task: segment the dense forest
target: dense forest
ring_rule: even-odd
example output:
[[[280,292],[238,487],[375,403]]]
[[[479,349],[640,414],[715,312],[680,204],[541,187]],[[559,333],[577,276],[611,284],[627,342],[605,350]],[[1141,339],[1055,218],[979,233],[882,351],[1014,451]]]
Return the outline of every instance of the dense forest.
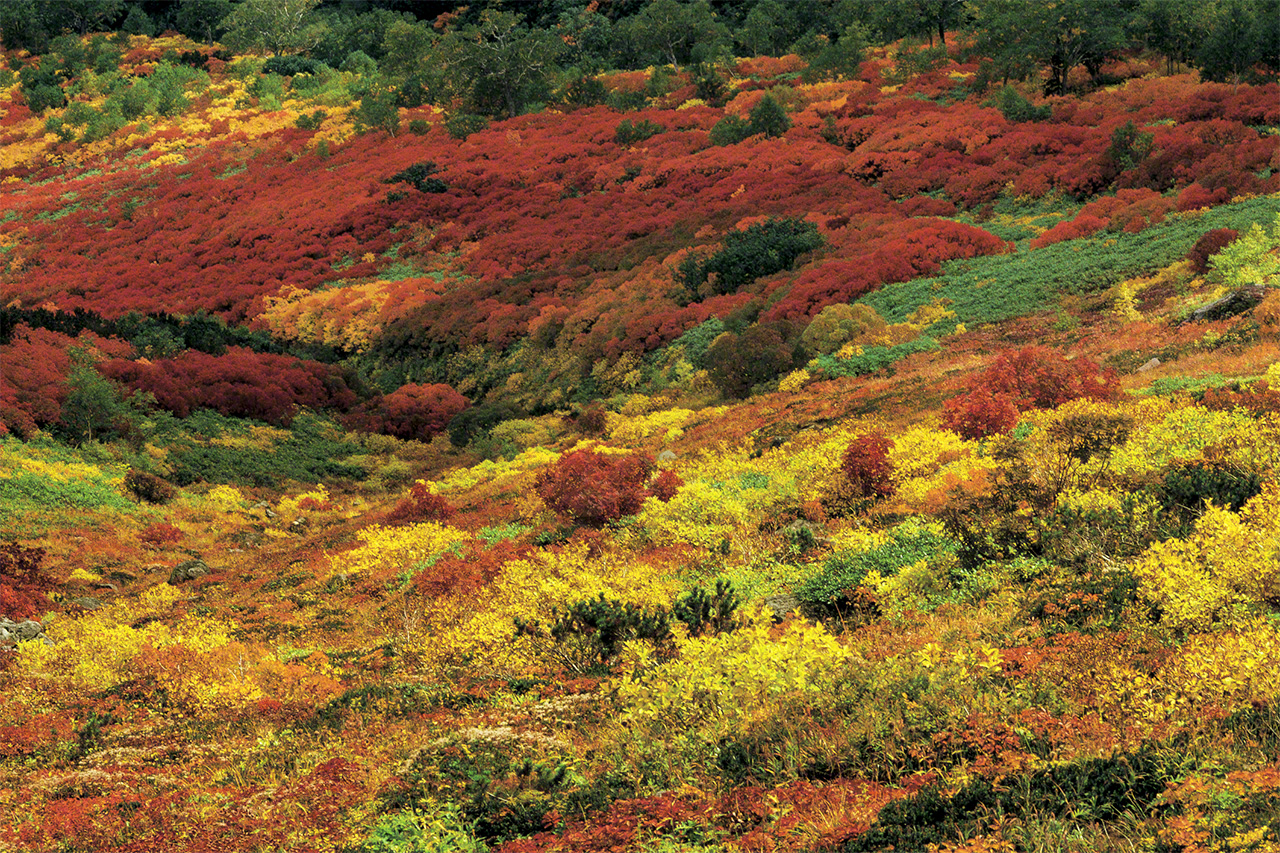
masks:
[[[8,0],[0,15],[0,851],[649,851],[1227,852],[1280,850],[1280,7],[1276,0],[741,0],[539,0],[466,4],[404,0]]]

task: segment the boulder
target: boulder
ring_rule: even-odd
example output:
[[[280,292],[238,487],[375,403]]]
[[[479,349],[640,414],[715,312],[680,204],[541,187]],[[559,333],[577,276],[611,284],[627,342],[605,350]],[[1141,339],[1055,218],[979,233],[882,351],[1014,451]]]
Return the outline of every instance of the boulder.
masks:
[[[1193,311],[1187,320],[1196,322],[1217,320],[1244,313],[1259,304],[1267,294],[1267,288],[1260,286],[1248,286],[1225,295],[1216,300]]]
[[[0,642],[32,641],[41,636],[43,632],[43,627],[39,621],[27,620],[16,622],[5,620],[0,620]]]
[[[204,561],[199,559],[191,559],[183,562],[174,567],[170,575],[168,583],[175,585],[187,582],[206,575],[210,573],[210,569]]]
[[[787,594],[780,594],[767,597],[763,600],[765,607],[769,609],[776,621],[782,621],[788,615],[798,609],[800,602],[795,596]]]

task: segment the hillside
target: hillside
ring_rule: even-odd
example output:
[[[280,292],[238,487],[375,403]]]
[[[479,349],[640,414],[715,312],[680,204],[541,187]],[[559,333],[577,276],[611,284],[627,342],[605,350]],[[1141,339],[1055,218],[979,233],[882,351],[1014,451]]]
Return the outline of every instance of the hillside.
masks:
[[[1280,847],[1280,88],[1266,63],[1223,83],[1149,49],[1114,50],[1093,70],[1005,80],[975,33],[943,30],[939,47],[897,39],[831,71],[822,51],[562,75],[539,103],[483,105],[472,92],[399,106],[387,82],[396,54],[332,66],[296,55],[266,59],[175,34],[64,36],[45,54],[6,49],[0,94],[0,851],[880,851],[1270,851]]]

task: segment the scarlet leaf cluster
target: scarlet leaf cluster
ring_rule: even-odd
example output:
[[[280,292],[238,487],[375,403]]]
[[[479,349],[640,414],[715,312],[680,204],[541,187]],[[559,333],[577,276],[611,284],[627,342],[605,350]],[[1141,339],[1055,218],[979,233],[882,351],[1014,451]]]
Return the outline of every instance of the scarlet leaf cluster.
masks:
[[[394,522],[445,521],[452,517],[456,511],[455,507],[443,496],[431,492],[424,482],[418,481],[410,489],[409,494],[400,501],[388,516],[388,520]]]
[[[535,487],[540,498],[555,512],[579,524],[598,527],[617,519],[638,512],[646,495],[645,485],[653,468],[653,458],[641,452],[611,457],[588,449],[568,453],[538,476]]]
[[[329,366],[292,357],[254,352],[242,347],[230,347],[224,355],[216,356],[196,351],[188,351],[175,358],[149,362],[118,359],[101,364],[100,370],[104,375],[133,389],[153,394],[158,404],[179,417],[186,417],[195,409],[208,408],[229,416],[252,418],[279,425],[288,425],[299,408],[348,410],[356,403],[356,397],[338,371]]]
[[[893,442],[877,429],[857,437],[848,445],[842,458],[841,469],[858,496],[864,498],[878,498],[890,496],[895,489],[892,480],[893,466],[887,455],[893,448]]]
[[[41,566],[44,556],[44,549],[23,547],[12,541],[0,544],[0,616],[13,620],[39,617],[53,607],[46,594],[53,586],[53,580],[42,571]]]
[[[1070,360],[1044,347],[1031,346],[998,355],[984,372],[973,380],[968,393],[946,401],[943,416],[945,426],[966,437],[977,438],[1008,431],[1015,425],[1018,411],[1053,408],[1071,400],[1083,398],[1111,402],[1120,396],[1119,378],[1115,371],[1083,357]]]
[[[341,420],[348,428],[387,434],[406,440],[427,441],[444,430],[451,420],[468,407],[468,400],[446,383],[408,384],[387,395],[369,400],[357,407]]]

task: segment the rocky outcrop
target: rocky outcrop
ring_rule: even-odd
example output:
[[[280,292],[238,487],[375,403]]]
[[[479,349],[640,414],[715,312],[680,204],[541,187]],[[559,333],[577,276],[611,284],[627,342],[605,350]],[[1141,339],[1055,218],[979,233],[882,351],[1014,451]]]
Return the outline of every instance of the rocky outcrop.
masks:
[[[12,621],[0,618],[0,645],[15,645],[19,642],[40,641],[51,644],[50,640],[45,636],[43,625],[39,622],[34,620]]]
[[[167,583],[173,585],[179,585],[209,574],[211,569],[203,560],[193,559],[180,563],[173,568]]]
[[[1187,319],[1192,322],[1213,321],[1244,313],[1258,305],[1266,295],[1267,289],[1261,286],[1250,286],[1239,289],[1193,311]]]

